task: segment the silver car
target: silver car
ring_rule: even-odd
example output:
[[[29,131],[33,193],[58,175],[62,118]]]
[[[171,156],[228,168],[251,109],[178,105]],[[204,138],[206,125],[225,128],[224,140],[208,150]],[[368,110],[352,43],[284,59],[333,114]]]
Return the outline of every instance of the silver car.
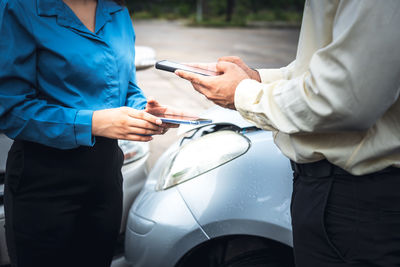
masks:
[[[123,179],[123,211],[118,248],[116,250],[116,254],[123,253],[124,235],[126,227],[126,222],[129,209],[133,201],[139,193],[144,184],[148,174],[147,164],[149,153],[149,147],[148,143],[143,143],[127,141],[119,141],[119,145],[124,153],[125,160],[122,169]],[[4,178],[5,168],[8,151],[12,144],[12,140],[0,133],[0,267],[9,264],[9,259],[6,244],[5,237],[4,222],[5,224],[3,199],[4,191]],[[148,47],[137,46],[135,49],[136,51],[135,62],[137,70],[143,70],[154,66],[155,60],[155,52],[152,48]],[[117,261],[120,255],[116,255],[115,261]]]
[[[292,173],[289,160],[283,156],[274,143],[272,134],[255,127],[243,119],[237,112],[216,107],[205,115],[214,120],[213,124],[186,130],[184,136],[164,153],[153,168],[143,189],[131,208],[128,219],[126,233],[124,266],[161,266],[165,267],[180,266],[293,266],[291,222],[290,213]]]

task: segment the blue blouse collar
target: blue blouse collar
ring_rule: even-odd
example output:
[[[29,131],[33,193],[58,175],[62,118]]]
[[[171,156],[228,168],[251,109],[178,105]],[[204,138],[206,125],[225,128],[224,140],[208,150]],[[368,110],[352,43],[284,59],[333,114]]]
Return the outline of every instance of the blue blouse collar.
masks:
[[[66,5],[62,0],[37,0],[37,12],[39,16],[57,16],[57,22],[62,26],[74,28],[81,31],[86,31],[85,27],[83,26],[74,14]],[[98,0],[98,4],[96,14],[96,33],[108,22],[112,20],[111,14],[123,10],[124,7],[119,5],[115,2],[111,0]]]
[[[62,9],[62,4],[63,6],[62,0],[36,0],[37,2],[37,11],[38,15],[43,16],[56,16],[61,14],[58,11]],[[124,8],[111,0],[98,0],[98,4],[101,4],[103,8],[103,13],[107,13],[112,14],[123,9]]]

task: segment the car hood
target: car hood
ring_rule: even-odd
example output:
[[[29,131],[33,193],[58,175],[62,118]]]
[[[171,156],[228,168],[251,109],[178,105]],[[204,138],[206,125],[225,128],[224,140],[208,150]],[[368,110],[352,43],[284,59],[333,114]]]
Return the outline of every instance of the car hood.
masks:
[[[215,106],[209,109],[201,115],[202,118],[211,119],[212,119],[213,123],[227,123],[232,124],[238,127],[244,129],[242,128],[254,127],[254,124],[251,123],[243,118],[239,113],[239,112],[234,110],[223,108],[219,106]],[[181,125],[179,129],[178,134],[181,134],[186,132],[194,128],[196,128],[200,126],[186,125]]]

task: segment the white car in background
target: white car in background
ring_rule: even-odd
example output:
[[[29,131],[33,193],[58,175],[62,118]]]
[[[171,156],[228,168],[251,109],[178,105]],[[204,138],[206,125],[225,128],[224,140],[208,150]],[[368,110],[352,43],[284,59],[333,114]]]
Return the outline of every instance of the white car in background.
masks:
[[[126,219],[131,205],[143,186],[148,175],[147,163],[149,151],[149,147],[148,143],[125,141],[120,140],[119,145],[124,153],[124,163],[122,168],[123,180],[123,208],[122,221],[120,231],[120,236],[116,253],[123,255],[124,235],[126,227]],[[4,194],[4,185],[5,171],[7,155],[13,141],[0,132],[0,266],[9,266],[9,260],[5,237],[5,231],[4,226],[5,222],[4,211],[4,202],[3,198]],[[135,63],[138,71],[146,69],[153,66],[156,61],[155,56],[155,51],[149,47],[136,46]]]

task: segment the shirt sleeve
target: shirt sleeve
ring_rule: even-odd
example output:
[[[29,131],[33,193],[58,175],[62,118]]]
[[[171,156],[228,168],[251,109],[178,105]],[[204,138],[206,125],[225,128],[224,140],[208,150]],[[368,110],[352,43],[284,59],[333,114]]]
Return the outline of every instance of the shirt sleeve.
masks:
[[[136,71],[134,70],[130,80],[129,83],[128,91],[127,95],[126,106],[134,108],[140,110],[145,109],[146,105],[147,105],[147,101],[142,90],[138,87],[136,79]]]
[[[244,80],[238,85],[235,95],[235,105],[238,111],[246,118],[252,121],[258,126],[265,129],[278,130],[289,134],[315,132],[348,131],[362,131],[368,129],[389,109],[399,96],[400,86],[400,36],[398,28],[400,24],[399,5],[397,1],[389,1],[379,6],[370,1],[346,1],[340,1],[333,25],[333,34],[331,43],[315,52],[312,57],[308,69],[303,73],[289,79],[280,79],[264,84],[251,80]]]
[[[265,83],[265,84],[273,82],[278,80],[285,79],[290,79],[293,75],[294,68],[295,64],[295,61],[294,61],[285,67],[277,69],[257,69],[261,79],[261,83]]]
[[[136,68],[137,67],[133,66],[133,70],[130,76],[130,78],[128,86],[127,99],[125,105],[139,110],[145,109],[147,102],[146,98],[143,92],[137,84],[136,73]],[[131,32],[133,39],[133,45],[132,50],[133,48],[136,53],[135,48],[135,40],[136,38],[135,33],[133,27],[131,27]],[[129,23],[131,23],[130,16],[128,16]],[[134,57],[136,56],[134,53]],[[133,62],[135,61],[134,59]]]
[[[29,17],[17,1],[1,1],[0,6],[0,119],[0,131],[4,131],[6,135],[13,139],[19,139],[31,141],[62,149],[68,149],[77,147],[81,145],[92,146],[94,141],[91,134],[92,115],[94,111],[88,110],[78,110],[48,103],[47,101],[41,98],[36,86],[36,49],[35,38],[29,22]]]

